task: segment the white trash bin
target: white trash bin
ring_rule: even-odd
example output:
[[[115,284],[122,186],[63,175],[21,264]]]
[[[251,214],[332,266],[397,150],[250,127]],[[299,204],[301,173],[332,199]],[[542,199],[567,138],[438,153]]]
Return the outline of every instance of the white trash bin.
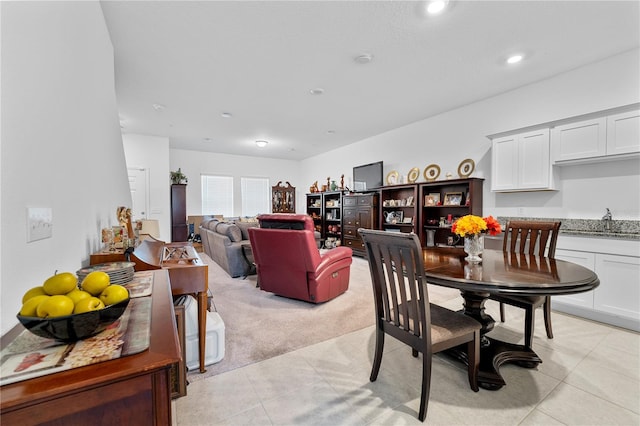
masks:
[[[188,296],[185,304],[185,363],[188,370],[199,369],[199,351],[198,320],[198,313],[197,302],[194,297]],[[206,366],[219,362],[224,358],[225,346],[225,328],[223,320],[217,312],[207,312],[206,340],[205,349],[205,364]]]

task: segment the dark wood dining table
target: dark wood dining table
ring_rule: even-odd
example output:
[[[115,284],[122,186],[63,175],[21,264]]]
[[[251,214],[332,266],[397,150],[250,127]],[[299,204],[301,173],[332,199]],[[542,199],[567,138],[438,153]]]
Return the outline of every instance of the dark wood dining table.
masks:
[[[493,328],[495,321],[485,310],[485,301],[491,293],[528,296],[546,296],[561,295],[585,292],[595,288],[600,284],[596,273],[577,264],[552,258],[490,250],[484,250],[481,263],[470,263],[465,260],[467,254],[460,248],[425,248],[423,254],[427,283],[459,289],[464,300],[463,312],[480,322],[482,326],[481,358],[479,376],[479,385],[485,389],[497,390],[506,384],[499,371],[499,366],[510,361],[526,368],[534,368],[542,361],[532,348],[495,339],[487,335]],[[466,363],[466,353],[461,349],[451,353]]]

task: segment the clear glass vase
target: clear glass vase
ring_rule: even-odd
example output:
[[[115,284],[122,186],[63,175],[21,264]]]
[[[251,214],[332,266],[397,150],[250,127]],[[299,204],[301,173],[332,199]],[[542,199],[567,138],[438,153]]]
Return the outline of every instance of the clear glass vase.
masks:
[[[464,243],[464,251],[469,255],[464,259],[468,262],[473,263],[478,263],[482,262],[482,258],[479,256],[482,254],[484,246],[484,234],[475,234],[465,238]]]

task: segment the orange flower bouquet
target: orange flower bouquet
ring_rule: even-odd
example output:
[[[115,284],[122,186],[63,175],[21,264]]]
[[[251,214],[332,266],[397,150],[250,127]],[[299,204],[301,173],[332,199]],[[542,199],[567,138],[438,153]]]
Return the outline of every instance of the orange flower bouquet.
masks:
[[[464,251],[469,254],[465,259],[471,263],[478,263],[482,261],[480,256],[484,247],[484,234],[496,235],[501,232],[501,227],[497,220],[490,216],[484,218],[473,215],[466,215],[455,221],[452,226],[451,232],[461,237],[465,237],[464,246]]]
[[[501,227],[498,221],[491,216],[483,217],[472,215],[467,215],[460,218],[453,223],[451,232],[462,237],[471,237],[471,236],[483,233],[488,233],[493,236],[499,234],[501,231]]]

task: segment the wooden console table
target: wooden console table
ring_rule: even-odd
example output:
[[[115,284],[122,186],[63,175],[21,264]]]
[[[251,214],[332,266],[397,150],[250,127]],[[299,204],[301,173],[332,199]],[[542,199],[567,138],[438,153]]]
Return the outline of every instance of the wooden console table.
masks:
[[[172,365],[181,359],[168,274],[168,272],[159,269],[154,275],[149,349],[133,355],[5,385],[0,388],[0,414],[3,425],[70,424],[111,424],[166,425],[171,424],[171,404],[170,371]],[[17,325],[3,336],[0,343],[3,348],[25,329],[21,325]]]
[[[130,256],[130,261],[135,263],[135,271],[161,269],[168,269],[172,293],[175,296],[190,294],[196,298],[198,306],[199,365],[199,372],[206,372],[205,362],[207,294],[208,290],[208,265],[204,263],[192,245],[188,242],[168,243],[150,238],[143,240]],[[121,261],[127,260],[123,251],[115,252],[102,252],[91,254],[90,259],[90,264]],[[174,249],[182,250],[185,254],[184,258],[165,259],[165,251]]]

